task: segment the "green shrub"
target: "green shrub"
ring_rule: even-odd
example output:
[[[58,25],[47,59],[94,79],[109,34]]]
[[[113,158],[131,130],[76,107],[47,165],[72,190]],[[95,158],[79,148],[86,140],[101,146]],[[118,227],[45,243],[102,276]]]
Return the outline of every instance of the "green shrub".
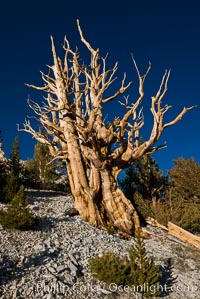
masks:
[[[128,285],[143,286],[141,285],[151,286],[151,290],[144,290],[144,296],[148,296],[152,295],[152,290],[154,291],[159,282],[159,280],[162,274],[160,270],[159,272],[159,267],[155,264],[153,259],[149,257],[148,256],[146,252],[144,241],[141,237],[139,232],[138,231],[135,237],[135,246],[133,246],[129,249],[129,253],[130,261],[129,260],[131,270],[127,283]],[[156,291],[158,292],[153,293],[154,296],[159,294],[159,290]]]
[[[7,203],[11,202],[14,197],[17,193],[19,191],[18,180],[13,174],[14,173],[10,173],[7,177],[6,179],[6,183],[3,189],[3,200],[6,204]]]
[[[109,223],[106,227],[106,229],[107,233],[111,235],[115,234],[116,230],[114,226],[113,225]]]
[[[27,206],[28,204],[28,200],[24,193],[24,186],[21,186],[19,190],[8,205],[7,210],[0,210],[0,222],[5,228],[16,229],[27,230],[31,229],[35,226],[36,222],[36,218],[34,218],[32,214],[29,210]]]
[[[96,278],[109,284],[110,283],[115,283],[118,285],[125,285],[126,283],[125,276],[126,270],[128,273],[130,272],[129,265],[128,265],[126,257],[120,258],[116,253],[110,252],[105,252],[102,257],[97,256],[93,258],[90,259],[90,266],[93,273]]]
[[[137,291],[144,294],[146,297],[151,296],[158,296],[160,293],[159,288],[159,284],[160,278],[162,274],[159,270],[159,267],[154,263],[153,259],[149,258],[146,252],[144,242],[140,235],[139,231],[135,237],[135,246],[132,246],[129,250],[129,258],[125,257],[120,258],[116,253],[110,252],[105,252],[102,257],[97,256],[91,259],[90,260],[90,268],[93,273],[94,277],[109,284],[114,282],[116,285],[131,286],[135,286]]]
[[[139,214],[140,218],[143,222],[149,217],[154,217],[154,214],[151,205],[151,201],[147,200],[145,200],[142,196],[142,194],[136,191],[133,197],[133,201],[136,207]]]
[[[191,201],[182,200],[181,205],[178,206],[179,209],[177,213],[175,213],[177,207],[174,207],[174,204],[173,206],[174,208],[171,214],[171,218],[170,221],[171,221],[177,225],[178,225],[184,229],[192,233],[196,233],[199,234],[200,232],[200,203],[196,203]]]
[[[168,194],[166,194],[165,198],[157,202],[157,210],[153,209],[152,203],[142,198],[142,195],[136,192],[134,196],[134,200],[136,207],[141,219],[146,219],[149,217],[155,218],[161,225],[167,226],[167,223],[170,221],[188,231],[194,234],[200,234],[200,203],[198,198],[196,202],[190,200],[185,200],[177,196],[170,199]]]

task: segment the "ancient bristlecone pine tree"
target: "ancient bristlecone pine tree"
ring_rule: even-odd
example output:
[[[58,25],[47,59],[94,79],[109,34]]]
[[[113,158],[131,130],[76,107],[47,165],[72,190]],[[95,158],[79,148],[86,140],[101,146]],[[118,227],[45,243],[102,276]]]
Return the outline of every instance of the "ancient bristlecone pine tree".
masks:
[[[139,225],[139,219],[135,208],[118,187],[117,178],[119,173],[137,159],[146,153],[151,153],[164,146],[153,147],[164,129],[178,122],[187,111],[194,107],[184,108],[175,119],[167,123],[163,124],[163,116],[170,106],[161,107],[162,100],[166,92],[170,72],[166,71],[163,77],[157,94],[152,97],[151,110],[154,121],[149,139],[142,143],[138,143],[139,131],[144,124],[143,114],[140,107],[144,96],[143,86],[146,77],[150,70],[150,64],[145,75],[141,75],[133,58],[133,60],[139,79],[139,96],[136,102],[129,104],[127,96],[122,104],[125,112],[122,117],[116,117],[110,125],[105,123],[102,110],[107,103],[115,100],[122,96],[131,83],[125,84],[125,74],[119,88],[114,94],[108,96],[108,90],[115,79],[118,64],[116,63],[112,69],[106,69],[106,58],[101,57],[98,49],[94,49],[90,43],[85,39],[78,21],[77,22],[78,29],[81,41],[86,47],[90,55],[90,64],[86,66],[80,58],[78,51],[72,50],[67,39],[65,37],[64,46],[65,55],[63,62],[57,55],[52,36],[51,38],[54,65],[49,67],[48,74],[41,73],[44,84],[43,88],[28,84],[29,87],[46,92],[45,104],[40,105],[29,100],[29,105],[37,115],[41,128],[38,132],[31,126],[30,122],[26,121],[22,130],[32,134],[35,139],[49,147],[53,159],[61,159],[65,161],[70,182],[71,189],[75,202],[75,207],[79,212],[83,220],[87,221],[95,226],[102,227],[109,223],[127,234],[132,234]]]

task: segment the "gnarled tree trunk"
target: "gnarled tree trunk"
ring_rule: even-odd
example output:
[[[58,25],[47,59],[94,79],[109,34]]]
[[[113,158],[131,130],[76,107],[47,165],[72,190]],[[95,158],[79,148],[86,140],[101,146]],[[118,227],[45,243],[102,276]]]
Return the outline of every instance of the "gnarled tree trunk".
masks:
[[[41,131],[37,131],[31,126],[30,122],[26,121],[22,130],[32,134],[39,142],[47,144],[53,159],[60,159],[66,162],[71,189],[75,202],[75,206],[84,220],[95,226],[103,227],[109,223],[128,234],[133,234],[136,228],[140,225],[137,213],[133,205],[124,195],[118,186],[117,179],[119,172],[129,166],[143,155],[152,153],[166,146],[154,146],[165,128],[174,124],[180,120],[185,113],[194,107],[184,108],[176,118],[169,123],[163,124],[163,118],[165,113],[171,106],[166,105],[162,107],[162,101],[167,89],[167,85],[170,73],[166,71],[163,77],[157,93],[152,97],[151,108],[154,122],[149,139],[139,144],[139,132],[144,123],[143,113],[140,107],[144,96],[143,85],[151,67],[150,64],[145,74],[141,76],[136,64],[133,60],[139,79],[139,97],[135,103],[129,103],[129,98],[125,96],[125,102],[119,102],[124,112],[122,118],[116,117],[111,124],[106,124],[102,111],[107,102],[113,101],[125,93],[131,83],[125,84],[126,74],[122,79],[120,88],[113,94],[107,91],[113,83],[118,64],[116,63],[112,69],[106,69],[106,59],[99,56],[99,49],[95,50],[84,37],[78,21],[77,22],[81,40],[88,50],[90,55],[90,64],[80,63],[79,53],[71,49],[67,39],[64,44],[65,55],[63,62],[57,55],[52,37],[53,66],[49,66],[50,71],[47,75],[41,73],[45,84],[42,88],[32,85],[28,86],[47,93],[46,102],[43,106],[29,100],[29,105],[39,117],[38,121],[42,127]]]
[[[89,176],[95,178],[96,176],[96,181],[87,183],[88,179],[81,161],[73,160],[75,165],[73,165],[73,162],[67,164],[72,194],[73,194],[75,202],[75,207],[79,212],[83,220],[90,222],[93,226],[104,227],[109,224],[111,224],[116,228],[131,235],[134,233],[135,229],[140,226],[139,218],[133,204],[127,199],[123,193],[118,187],[117,180],[108,169],[94,170],[95,174]],[[72,176],[72,168],[74,168],[74,172]]]
[[[102,187],[102,204],[105,209],[108,216],[109,221],[113,224],[113,226],[118,228],[123,231],[131,235],[134,233],[135,229],[139,228],[140,224],[138,215],[132,203],[127,199],[123,193],[117,185],[116,177],[115,179],[112,174],[106,169],[101,171]]]
[[[67,167],[71,189],[75,202],[75,207],[79,212],[83,220],[90,222],[93,225],[99,227],[105,227],[108,223],[129,234],[133,234],[136,227],[139,227],[139,218],[133,205],[124,195],[122,191],[118,188],[117,175],[112,173],[112,168],[105,165],[101,165],[97,163],[89,166],[84,163],[81,153],[81,147],[80,147],[75,133],[72,134],[73,127],[66,129],[66,139],[68,142],[68,156]]]

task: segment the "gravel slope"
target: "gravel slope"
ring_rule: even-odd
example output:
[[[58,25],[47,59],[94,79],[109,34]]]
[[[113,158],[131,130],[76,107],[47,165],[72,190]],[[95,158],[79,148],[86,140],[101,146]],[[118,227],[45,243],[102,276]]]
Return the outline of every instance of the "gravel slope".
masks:
[[[122,255],[127,253],[128,248],[135,243],[133,239],[125,240],[118,235],[109,235],[104,231],[92,227],[87,223],[81,220],[80,216],[69,217],[64,215],[67,208],[73,207],[73,201],[71,195],[60,195],[53,192],[47,192],[29,191],[30,207],[35,215],[43,218],[43,223],[36,231],[28,231],[4,230],[0,225],[0,298],[4,299],[25,298],[23,299],[60,298],[78,299],[113,298],[140,298],[140,295],[136,295],[131,288],[124,289],[111,285],[106,287],[103,283],[95,282],[92,278],[88,265],[89,258],[106,250],[114,251]],[[160,298],[172,298],[176,299],[185,298],[200,298],[200,251],[187,245],[166,233],[159,228],[147,227],[151,233],[150,237],[145,240],[146,249],[164,271],[163,285],[164,289]]]

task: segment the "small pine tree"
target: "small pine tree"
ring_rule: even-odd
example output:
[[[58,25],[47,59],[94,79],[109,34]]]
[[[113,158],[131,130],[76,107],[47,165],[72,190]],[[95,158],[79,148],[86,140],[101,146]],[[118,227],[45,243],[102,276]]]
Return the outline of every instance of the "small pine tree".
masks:
[[[28,200],[24,192],[24,186],[22,185],[17,193],[14,197],[12,201],[8,204],[7,210],[0,210],[0,223],[6,228],[15,229],[28,230],[33,228],[36,222],[36,220],[31,213],[28,208]]]
[[[1,129],[0,132],[0,200],[1,202],[5,202],[4,197],[4,193],[3,191],[4,187],[6,184],[7,177],[8,171],[7,159],[4,158],[4,151],[2,150],[2,146]]]
[[[2,193],[3,193],[3,201],[7,203],[12,201],[13,198],[19,190],[22,183],[21,179],[22,169],[22,165],[20,159],[19,139],[18,136],[16,136],[11,150],[9,162],[8,160],[8,172],[5,183]]]
[[[26,187],[48,189],[59,191],[69,192],[69,184],[68,177],[66,173],[65,167],[61,161],[56,160],[52,161],[52,158],[48,146],[40,143],[36,143],[34,150],[34,160],[27,160],[24,165],[24,184]]]
[[[6,184],[7,176],[7,172],[6,163],[4,161],[0,161],[0,200],[1,202],[5,202],[4,196],[4,192],[3,191]]]
[[[11,202],[14,197],[18,191],[19,189],[18,183],[18,179],[16,178],[12,172],[8,174],[5,182],[5,186],[3,188],[3,200],[6,204],[7,203]]]
[[[147,297],[152,295],[157,296],[160,294],[158,286],[159,286],[159,280],[162,274],[160,270],[159,272],[159,267],[155,264],[152,258],[148,257],[145,247],[144,240],[141,238],[140,231],[137,231],[135,237],[135,246],[133,246],[129,249],[130,265],[131,270],[129,275],[128,284],[130,285],[141,286],[141,290],[140,291]]]
[[[38,170],[37,170],[35,161],[31,159],[27,159],[29,160],[26,160],[24,166],[24,171],[23,182],[25,186],[25,187],[30,188],[34,188],[39,189],[40,187],[38,176]]]
[[[52,159],[52,158],[50,154],[48,146],[44,144],[38,143],[37,143],[35,147],[34,156],[35,162],[35,166],[37,170],[38,178],[40,183],[43,188],[48,188],[48,187],[51,183],[52,180],[57,178],[58,176],[56,173],[56,165],[54,160],[52,163],[50,163]]]
[[[11,150],[10,159],[10,163],[11,171],[15,177],[19,180],[22,169],[20,154],[19,142],[19,138],[17,135],[14,140],[14,142]]]
[[[144,242],[140,235],[140,232],[138,231],[135,236],[135,245],[129,249],[129,260],[126,256],[121,258],[116,254],[112,252],[106,252],[100,257],[98,256],[90,259],[90,268],[94,275],[94,277],[109,284],[114,283],[118,285],[124,285],[135,286],[136,291],[141,292],[145,297],[154,296],[158,296],[160,293],[160,286],[159,281],[162,274],[158,267],[151,258],[147,256]]]
[[[101,281],[103,281],[109,284],[114,283],[118,285],[125,285],[126,283],[126,276],[125,274],[129,267],[127,264],[127,260],[125,257],[121,259],[120,258],[116,253],[112,252],[105,252],[101,257],[97,256],[93,258],[90,259],[90,267],[93,273],[94,273],[94,277]]]

